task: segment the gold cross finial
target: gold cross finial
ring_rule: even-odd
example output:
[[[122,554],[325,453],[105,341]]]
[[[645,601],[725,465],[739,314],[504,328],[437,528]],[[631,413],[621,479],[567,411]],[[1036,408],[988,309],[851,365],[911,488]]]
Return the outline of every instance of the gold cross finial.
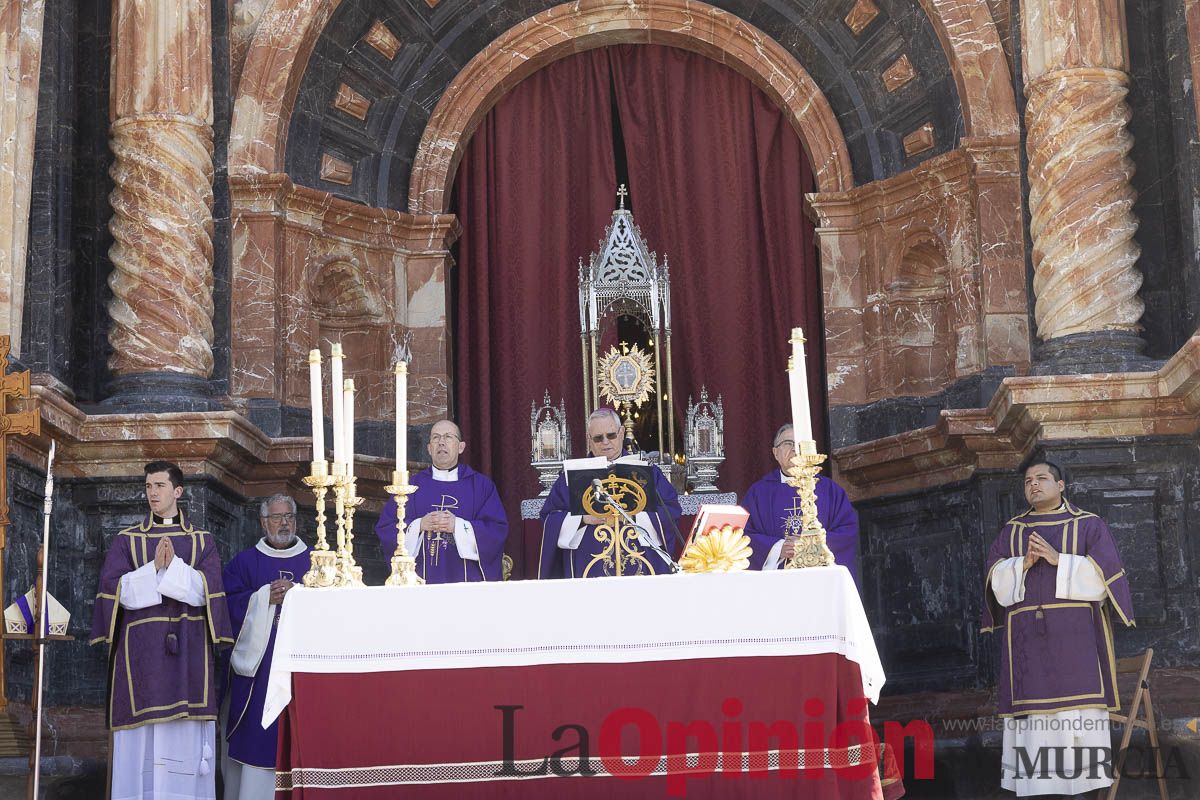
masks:
[[[625,210],[625,200],[629,193],[625,184],[621,184],[618,189],[617,193],[619,198],[619,210]]]

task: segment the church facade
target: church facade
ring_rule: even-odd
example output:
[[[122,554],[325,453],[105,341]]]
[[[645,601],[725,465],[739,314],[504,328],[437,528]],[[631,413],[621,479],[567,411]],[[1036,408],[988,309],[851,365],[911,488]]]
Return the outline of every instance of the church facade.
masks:
[[[155,457],[177,461],[189,477],[185,501],[195,525],[213,531],[225,560],[257,539],[256,499],[283,490],[305,504],[310,452],[307,351],[321,341],[344,341],[358,386],[359,489],[368,499],[356,521],[368,583],[381,583],[387,564],[371,534],[392,466],[391,354],[397,337],[411,335],[410,452],[420,452],[427,426],[455,409],[455,244],[463,228],[452,201],[455,174],[481,121],[522,79],[576,53],[617,45],[661,45],[703,55],[743,75],[784,114],[813,169],[804,207],[816,230],[831,469],[861,516],[861,589],[892,692],[992,686],[996,667],[994,645],[980,633],[984,558],[994,533],[1025,506],[1015,468],[1036,450],[1068,467],[1072,501],[1109,521],[1128,571],[1139,626],[1117,637],[1119,656],[1155,647],[1157,664],[1200,667],[1200,361],[1199,155],[1200,2],[1072,0],[1068,16],[1049,0],[712,0],[598,0],[561,4],[545,0],[100,0],[67,3],[21,0],[0,12],[0,129],[0,197],[12,212],[0,236],[0,332],[12,335],[14,367],[32,370],[44,437],[10,443],[11,522],[4,554],[6,598],[29,588],[38,542],[46,435],[59,443],[51,590],[73,613],[72,632],[86,628],[105,545],[143,513],[141,464]],[[49,651],[48,703],[101,714],[106,680],[103,659],[79,638]],[[32,665],[8,645],[7,697],[28,697]],[[785,391],[781,364],[778,376],[757,376],[767,391]],[[312,513],[299,528],[312,541]]]

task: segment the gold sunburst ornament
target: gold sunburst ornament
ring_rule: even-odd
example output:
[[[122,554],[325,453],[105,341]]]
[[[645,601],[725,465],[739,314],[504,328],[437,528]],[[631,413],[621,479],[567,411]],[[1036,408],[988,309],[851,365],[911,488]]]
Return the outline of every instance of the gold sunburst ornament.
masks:
[[[621,350],[614,346],[600,359],[599,387],[601,392],[611,403],[637,406],[647,401],[654,390],[654,370],[651,356],[635,345],[625,345]]]
[[[742,528],[726,525],[719,528],[713,527],[705,535],[699,536],[691,542],[679,561],[680,566],[686,573],[720,573],[741,571],[748,569],[752,551],[749,537],[745,535]]]

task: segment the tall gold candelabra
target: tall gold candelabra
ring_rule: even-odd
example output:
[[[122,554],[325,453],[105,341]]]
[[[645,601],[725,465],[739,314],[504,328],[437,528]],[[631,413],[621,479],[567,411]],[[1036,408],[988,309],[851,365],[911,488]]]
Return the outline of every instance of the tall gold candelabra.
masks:
[[[330,549],[326,536],[325,496],[329,488],[334,485],[334,479],[329,473],[328,461],[323,460],[311,462],[310,466],[311,474],[303,479],[305,484],[312,489],[316,500],[316,520],[317,542],[311,553],[311,568],[303,577],[303,584],[307,587],[328,587],[337,585],[338,574],[337,554]]]
[[[787,483],[796,489],[800,499],[801,507],[802,533],[795,541],[792,554],[784,567],[789,569],[819,566],[831,566],[835,563],[833,555],[826,542],[826,533],[818,517],[816,497],[817,477],[826,456],[816,452],[815,441],[801,441],[796,443],[798,448],[792,459]]]
[[[335,463],[333,471],[333,484],[338,533],[337,546],[337,586],[348,587],[360,587],[365,585],[362,579],[362,569],[356,564],[353,554],[353,521],[356,508],[362,503],[362,498],[357,497],[354,475],[348,471],[345,464]]]
[[[313,490],[316,501],[317,542],[311,553],[311,567],[303,578],[304,586],[317,588],[364,586],[361,567],[356,565],[353,555],[353,519],[355,510],[362,500],[356,496],[354,475],[348,474],[344,465],[334,462],[332,475],[327,461],[310,462],[311,474],[302,480]],[[335,506],[336,550],[331,550],[326,533],[326,492],[332,488],[334,494]]]
[[[396,513],[397,519],[397,545],[391,560],[391,572],[384,585],[389,586],[415,586],[423,584],[424,580],[417,574],[415,567],[415,559],[407,550],[405,542],[405,512],[408,496],[416,491],[416,487],[409,484],[408,470],[397,470],[392,472],[392,484],[385,487],[386,491],[394,497],[397,505]]]

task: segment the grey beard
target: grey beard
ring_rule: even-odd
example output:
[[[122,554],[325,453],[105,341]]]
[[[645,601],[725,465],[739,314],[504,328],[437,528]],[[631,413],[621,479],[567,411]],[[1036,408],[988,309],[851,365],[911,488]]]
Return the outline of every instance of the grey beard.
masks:
[[[269,545],[277,549],[285,549],[289,547],[295,542],[297,537],[294,532],[285,538],[281,535],[276,535],[266,534],[266,538]]]

